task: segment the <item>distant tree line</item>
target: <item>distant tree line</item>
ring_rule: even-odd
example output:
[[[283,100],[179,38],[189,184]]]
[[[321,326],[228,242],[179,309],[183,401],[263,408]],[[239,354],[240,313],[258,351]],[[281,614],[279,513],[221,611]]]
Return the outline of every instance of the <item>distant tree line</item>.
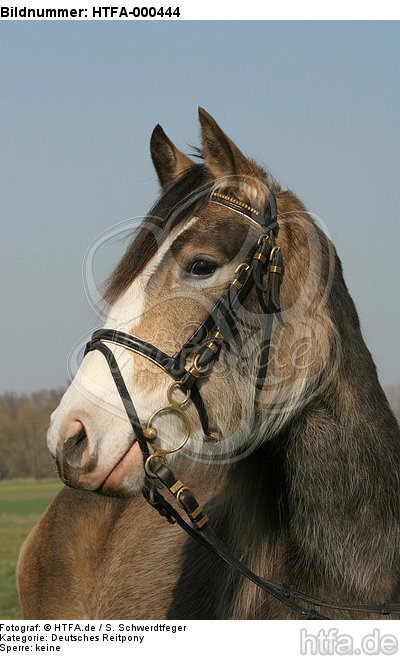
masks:
[[[49,423],[50,414],[56,408],[63,393],[63,390],[38,391],[28,395],[9,393],[0,396],[0,479],[32,477],[36,479],[56,475],[56,471],[46,444],[46,433]]]
[[[35,392],[29,395],[18,395],[10,393],[0,396],[0,479],[33,477],[37,479],[57,475],[55,467],[47,448],[45,438],[50,415],[57,406],[64,391],[60,389]],[[386,390],[392,409],[400,423],[400,384],[391,387]]]

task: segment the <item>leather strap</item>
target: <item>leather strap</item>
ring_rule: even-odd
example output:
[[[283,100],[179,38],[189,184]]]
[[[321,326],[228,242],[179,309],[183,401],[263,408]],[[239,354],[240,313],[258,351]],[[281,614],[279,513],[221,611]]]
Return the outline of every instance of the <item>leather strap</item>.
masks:
[[[135,336],[124,332],[111,329],[99,329],[93,333],[91,340],[87,347],[90,351],[90,346],[102,341],[106,341],[118,344],[131,351],[137,353],[150,360],[164,370],[176,380],[179,380],[185,371],[179,367],[176,357],[169,356],[159,349]]]
[[[260,577],[251,570],[230,551],[218,538],[209,526],[208,519],[204,511],[190,490],[184,487],[171,470],[161,460],[152,469],[160,482],[169,490],[187,514],[195,528],[191,527],[182,517],[178,511],[170,505],[159,491],[155,489],[150,493],[149,487],[145,497],[170,523],[177,523],[187,533],[224,562],[231,566],[270,595],[306,619],[327,619],[315,610],[306,608],[294,600],[278,585]]]
[[[366,604],[344,604],[327,601],[312,596],[284,583],[277,583],[260,577],[251,570],[229,550],[223,542],[219,539],[211,528],[208,521],[199,528],[191,517],[192,512],[190,509],[199,505],[189,489],[189,493],[193,497],[189,511],[182,505],[192,522],[193,526],[189,525],[182,517],[178,511],[170,505],[159,491],[155,490],[155,503],[151,504],[172,523],[176,523],[188,534],[217,556],[259,587],[286,606],[306,619],[332,619],[313,609],[305,608],[298,600],[315,607],[320,607],[348,612],[371,613],[384,615],[400,614],[400,603]],[[172,495],[177,499],[176,485],[178,481],[173,473],[164,463],[160,463],[154,467],[154,472],[161,483],[168,488]],[[203,517],[205,512],[201,509]]]
[[[97,350],[103,354],[109,366],[111,374],[127,414],[136,438],[139,443],[143,456],[144,461],[150,455],[147,441],[144,435],[142,426],[139,419],[134,405],[125,383],[121,372],[117,362],[111,350],[104,344],[100,341],[91,341],[86,347],[85,354],[92,350]]]

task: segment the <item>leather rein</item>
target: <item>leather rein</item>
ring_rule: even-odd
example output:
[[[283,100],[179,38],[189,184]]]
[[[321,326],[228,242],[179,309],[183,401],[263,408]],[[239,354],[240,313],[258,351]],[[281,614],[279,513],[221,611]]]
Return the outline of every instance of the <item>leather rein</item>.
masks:
[[[282,583],[276,583],[255,574],[222,543],[209,525],[209,519],[190,489],[181,482],[167,465],[167,457],[183,448],[191,435],[190,425],[183,408],[190,400],[196,408],[206,440],[216,440],[210,431],[207,411],[200,392],[200,384],[210,372],[219,355],[223,344],[229,344],[237,334],[236,315],[242,303],[254,287],[262,311],[265,315],[256,384],[256,399],[261,390],[266,377],[273,320],[279,311],[279,287],[283,272],[283,261],[280,249],[275,243],[278,229],[276,197],[270,189],[266,210],[260,211],[231,195],[215,191],[211,193],[209,200],[238,213],[263,230],[249,254],[249,261],[239,265],[235,272],[236,277],[217,301],[208,316],[197,328],[178,353],[170,356],[153,345],[130,334],[111,329],[95,330],[84,354],[96,350],[104,355],[132,427],[135,441],[139,444],[143,457],[145,476],[143,495],[147,502],[172,524],[176,523],[189,535],[268,594],[305,619],[332,619],[305,605],[344,611],[388,615],[400,613],[400,603],[342,604],[322,600]],[[154,412],[143,428],[114,355],[105,342],[117,344],[148,359],[165,371],[173,379],[167,391],[168,404]],[[181,421],[185,432],[183,441],[178,447],[168,450],[154,447],[153,442],[158,438],[158,431],[152,424],[157,417],[163,413],[176,414]],[[190,520],[190,524],[165,498],[159,490],[166,487]],[[192,364],[185,365],[189,358]]]

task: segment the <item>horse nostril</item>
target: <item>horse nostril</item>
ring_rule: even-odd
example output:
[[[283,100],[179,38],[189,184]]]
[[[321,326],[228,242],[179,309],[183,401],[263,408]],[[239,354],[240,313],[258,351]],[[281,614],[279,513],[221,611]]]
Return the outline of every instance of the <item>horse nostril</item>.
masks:
[[[69,486],[82,489],[93,490],[99,488],[98,477],[98,450],[90,428],[85,427],[81,421],[67,416],[61,424],[58,433],[58,438],[55,455],[55,462],[59,476],[64,483]]]
[[[88,448],[88,438],[84,427],[81,423],[81,429],[75,434],[64,439],[62,454],[63,461],[73,468],[78,468],[82,466],[82,459],[85,452]]]

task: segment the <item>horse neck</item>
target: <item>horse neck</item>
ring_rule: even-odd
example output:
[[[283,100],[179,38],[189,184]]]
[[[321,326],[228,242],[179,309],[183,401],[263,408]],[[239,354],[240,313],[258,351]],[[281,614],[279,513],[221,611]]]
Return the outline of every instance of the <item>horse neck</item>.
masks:
[[[285,581],[319,596],[344,601],[384,601],[396,594],[400,579],[400,431],[377,377],[375,365],[362,337],[357,314],[342,277],[339,262],[330,298],[330,311],[340,335],[342,351],[339,366],[329,385],[316,397],[294,415],[278,434],[269,437],[257,451],[232,466],[220,513],[220,526],[233,548],[262,576]],[[258,589],[250,584],[244,583],[231,605],[231,612],[244,616],[262,612],[264,598]]]

